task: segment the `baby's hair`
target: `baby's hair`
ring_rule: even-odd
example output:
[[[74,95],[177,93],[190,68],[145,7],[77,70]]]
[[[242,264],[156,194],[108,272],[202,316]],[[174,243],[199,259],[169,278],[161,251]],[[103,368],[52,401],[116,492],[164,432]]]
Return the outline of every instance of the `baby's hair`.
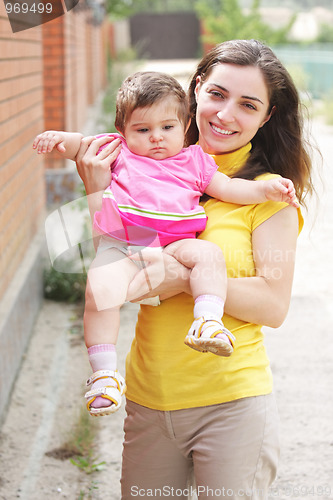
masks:
[[[178,105],[177,116],[185,128],[189,119],[189,111],[186,93],[176,79],[169,75],[158,72],[137,72],[126,78],[119,89],[116,102],[116,110],[115,125],[118,131],[123,133],[126,125],[132,113],[135,109],[149,107],[163,99],[174,98]]]

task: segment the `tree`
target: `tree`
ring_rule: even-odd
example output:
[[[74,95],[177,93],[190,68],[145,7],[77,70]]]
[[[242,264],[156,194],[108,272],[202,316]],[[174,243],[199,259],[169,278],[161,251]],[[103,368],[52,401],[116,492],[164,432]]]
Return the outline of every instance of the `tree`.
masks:
[[[271,45],[287,42],[289,33],[295,17],[292,18],[287,25],[282,28],[275,30],[261,20],[260,9],[260,0],[253,0],[252,5],[248,14],[244,13],[239,5],[238,0],[211,0],[208,2],[205,0],[197,0],[196,7],[197,12],[203,23],[208,34],[204,37],[204,41],[209,43],[214,44],[231,39],[250,39],[255,38],[265,42]]]
[[[327,24],[322,24],[320,27],[319,33],[317,38],[316,41],[320,43],[333,43],[333,28],[331,25]]]
[[[106,9],[108,13],[114,17],[123,18],[127,17],[131,15],[132,7],[132,0],[106,0]]]
[[[106,7],[108,13],[116,17],[128,17],[137,13],[152,12],[159,12],[190,11],[194,11],[193,0],[106,0]]]

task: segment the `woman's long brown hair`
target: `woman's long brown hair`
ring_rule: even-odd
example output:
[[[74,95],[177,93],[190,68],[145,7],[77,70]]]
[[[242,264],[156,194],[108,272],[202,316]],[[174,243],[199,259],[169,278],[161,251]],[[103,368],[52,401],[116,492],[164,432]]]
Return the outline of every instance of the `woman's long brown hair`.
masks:
[[[186,137],[186,145],[197,143],[199,134],[196,122],[196,105],[195,94],[196,80],[199,75],[203,83],[214,67],[222,63],[227,63],[242,66],[257,66],[261,71],[266,83],[270,100],[269,112],[273,110],[270,120],[262,127],[258,131],[252,140],[252,150],[247,162],[237,173],[237,177],[252,179],[263,173],[272,172],[291,179],[294,183],[298,200],[302,202],[306,194],[314,191],[311,179],[312,162],[308,150],[308,146],[303,135],[303,116],[298,92],[289,73],[270,48],[256,40],[232,40],[220,44],[215,47],[201,60],[191,81],[188,93],[191,117],[191,122]]]

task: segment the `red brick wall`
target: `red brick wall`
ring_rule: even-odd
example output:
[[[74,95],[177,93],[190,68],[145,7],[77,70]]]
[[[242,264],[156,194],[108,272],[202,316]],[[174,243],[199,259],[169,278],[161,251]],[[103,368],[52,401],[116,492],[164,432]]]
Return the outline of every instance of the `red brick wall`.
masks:
[[[63,127],[65,111],[65,69],[63,56],[65,47],[63,18],[61,17],[42,25],[43,39],[43,56],[44,98],[45,129],[57,129],[61,130]]]
[[[86,40],[88,36],[89,28],[87,24],[88,18],[88,12],[86,10],[70,14],[64,18],[65,24],[65,41],[66,45],[65,56],[66,101],[65,129],[69,131],[81,131],[85,123],[87,115],[88,99],[88,76],[86,68],[88,64],[88,55],[86,51]],[[89,78],[93,78],[93,75],[89,75]]]
[[[63,17],[59,17],[47,23],[42,26],[43,50],[43,62],[44,106],[44,129],[40,131],[47,130],[63,130],[64,126],[66,109],[65,108],[65,73],[64,54],[65,46]],[[57,156],[52,154],[44,158],[44,162],[48,168],[55,168],[63,165],[63,161],[58,159]]]
[[[87,61],[87,78],[88,104],[92,104],[96,98],[101,89],[105,87],[106,83],[106,73],[107,65],[102,63],[107,60],[107,46],[108,42],[107,38],[108,26],[108,22],[101,26],[101,30],[97,30],[95,25],[88,24],[87,27],[86,47]]]
[[[39,233],[43,226],[46,198],[53,203],[65,203],[67,196],[73,195],[78,176],[74,167],[55,169],[56,164],[51,162],[53,168],[49,168],[44,158],[32,149],[32,143],[35,136],[46,128],[79,129],[84,127],[87,114],[87,105],[93,103],[101,85],[100,75],[93,83],[93,90],[88,89],[88,79],[94,76],[89,70],[103,74],[102,66],[107,62],[99,55],[103,31],[100,26],[87,26],[88,11],[71,12],[44,25],[13,34],[2,0],[0,0],[0,424],[25,349],[28,343],[34,322],[42,301],[43,241]],[[92,56],[87,57],[86,40],[89,34]],[[91,69],[89,58],[93,56],[95,66]]]
[[[45,203],[44,173],[43,164],[32,149],[33,138],[43,127],[43,108],[42,37],[41,30],[37,28],[13,34],[2,2],[0,2],[0,299],[4,294],[36,232],[40,223]]]
[[[88,24],[88,20],[91,15],[89,10],[76,10],[39,27],[13,34],[5,10],[3,2],[0,0],[0,301],[3,296],[41,223],[45,206],[45,169],[64,168],[64,162],[51,157],[44,159],[32,149],[32,141],[37,134],[46,129],[82,130],[85,124],[88,106],[92,105],[106,82],[105,33],[105,26]]]
[[[88,109],[95,101],[99,93],[106,86],[106,71],[107,67],[106,60],[107,52],[105,46],[107,42],[105,34],[108,26],[107,22],[102,25],[94,25],[89,22],[91,15],[89,10],[74,10],[65,15],[44,25],[43,30],[44,52],[45,110],[45,128],[72,131],[81,131],[86,123]],[[47,156],[45,164],[47,168],[51,169],[64,167],[65,162],[54,154]]]

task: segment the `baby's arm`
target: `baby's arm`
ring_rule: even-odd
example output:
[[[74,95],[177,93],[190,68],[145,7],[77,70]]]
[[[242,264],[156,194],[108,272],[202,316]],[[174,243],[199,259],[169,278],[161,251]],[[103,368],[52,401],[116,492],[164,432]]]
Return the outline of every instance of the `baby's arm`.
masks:
[[[254,181],[237,178],[230,178],[220,172],[216,172],[213,176],[211,181],[207,187],[205,193],[222,201],[245,205],[250,204],[261,203],[270,200],[280,202],[285,202],[297,208],[299,207],[296,197],[294,186],[292,180],[281,177],[276,177],[271,179]]]
[[[75,161],[76,156],[79,150],[81,142],[83,135],[79,133],[74,133],[59,131],[46,131],[36,137],[33,144],[33,148],[36,149],[38,154],[45,153],[50,153],[54,148],[65,158]]]

